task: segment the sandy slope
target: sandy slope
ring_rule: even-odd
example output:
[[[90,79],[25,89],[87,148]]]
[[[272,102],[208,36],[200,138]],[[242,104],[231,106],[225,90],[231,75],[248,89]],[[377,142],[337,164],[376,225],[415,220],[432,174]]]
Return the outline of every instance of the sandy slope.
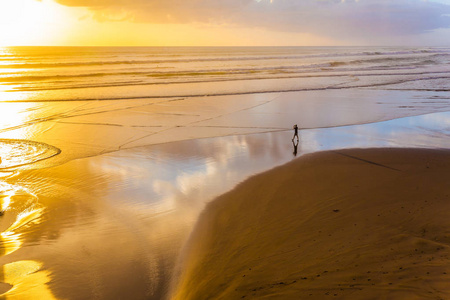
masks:
[[[372,149],[324,152],[305,156],[290,163],[249,179],[230,192],[210,203],[197,224],[180,264],[180,278],[173,290],[173,299],[327,299],[450,299],[450,152],[436,150]]]

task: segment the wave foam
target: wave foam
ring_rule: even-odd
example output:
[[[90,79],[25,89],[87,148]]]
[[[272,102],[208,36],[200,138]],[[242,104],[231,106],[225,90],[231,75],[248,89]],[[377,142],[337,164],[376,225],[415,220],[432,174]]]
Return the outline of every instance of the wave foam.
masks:
[[[0,139],[0,157],[1,161],[0,166],[0,172],[9,171],[17,168],[35,163],[52,157],[57,155],[62,151],[58,148],[44,143],[26,140],[4,139]]]

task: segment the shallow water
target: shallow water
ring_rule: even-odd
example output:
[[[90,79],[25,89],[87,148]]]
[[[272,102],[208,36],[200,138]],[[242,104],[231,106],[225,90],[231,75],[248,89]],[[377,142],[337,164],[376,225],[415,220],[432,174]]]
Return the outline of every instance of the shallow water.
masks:
[[[0,103],[4,117],[1,121],[0,138],[4,141],[0,146],[0,157],[4,158],[0,167],[11,169],[15,165],[21,165],[20,170],[53,166],[73,160],[137,147],[191,139],[269,132],[278,132],[291,130],[293,124],[297,124],[301,129],[335,127],[356,124],[372,123],[396,118],[450,110],[449,93],[437,91],[403,91],[360,89],[345,89],[338,92],[332,90],[226,96],[198,97],[174,99],[145,99],[121,101],[92,101],[29,103]],[[35,149],[34,153],[19,151],[21,159],[33,164],[25,164],[12,161],[12,153],[8,147],[13,140],[18,145],[40,145],[41,150]],[[36,155],[44,148],[51,152],[38,154],[51,158],[44,160],[37,158],[24,158],[28,155]]]

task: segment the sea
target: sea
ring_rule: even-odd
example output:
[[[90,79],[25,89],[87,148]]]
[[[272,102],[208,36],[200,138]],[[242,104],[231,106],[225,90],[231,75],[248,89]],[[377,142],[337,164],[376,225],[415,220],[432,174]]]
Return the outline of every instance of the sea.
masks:
[[[11,47],[0,49],[0,101],[51,101],[96,100],[122,100],[142,98],[208,96],[215,95],[234,95],[239,94],[370,87],[406,86],[410,89],[439,90],[449,91],[447,80],[436,85],[436,80],[449,78],[450,48],[419,47],[415,48],[390,47],[172,47]],[[432,87],[426,83],[434,79]]]

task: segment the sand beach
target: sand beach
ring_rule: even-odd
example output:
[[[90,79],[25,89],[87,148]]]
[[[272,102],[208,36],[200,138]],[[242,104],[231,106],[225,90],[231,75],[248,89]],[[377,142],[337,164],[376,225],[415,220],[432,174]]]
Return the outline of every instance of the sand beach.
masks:
[[[182,272],[174,290],[173,299],[373,299],[447,299],[450,293],[447,283],[449,274],[449,220],[448,215],[450,191],[446,184],[449,180],[450,154],[447,150],[391,149],[345,150],[322,152],[307,155],[290,163],[251,178],[208,205],[200,217],[188,244],[180,266]]]

